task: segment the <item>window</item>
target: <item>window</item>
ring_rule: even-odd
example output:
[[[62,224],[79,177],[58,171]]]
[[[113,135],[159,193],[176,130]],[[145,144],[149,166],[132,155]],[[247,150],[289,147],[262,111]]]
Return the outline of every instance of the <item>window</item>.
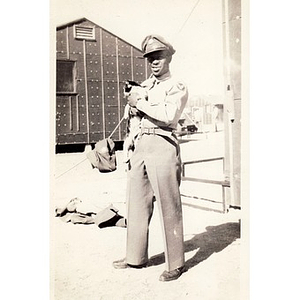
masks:
[[[94,40],[95,38],[95,28],[93,27],[88,27],[76,25],[74,27],[74,34],[75,38],[80,39]]]
[[[57,69],[56,88],[56,92],[59,93],[71,93],[75,92],[75,62],[73,61],[59,61],[58,59],[57,64]]]

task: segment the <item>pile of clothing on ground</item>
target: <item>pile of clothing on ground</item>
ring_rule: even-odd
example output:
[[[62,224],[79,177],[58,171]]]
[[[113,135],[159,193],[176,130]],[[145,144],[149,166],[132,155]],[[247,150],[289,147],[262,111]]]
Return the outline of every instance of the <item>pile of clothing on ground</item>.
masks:
[[[105,208],[100,211],[96,212],[96,209],[90,205],[88,205],[78,198],[72,198],[64,207],[55,209],[55,217],[59,217],[62,221],[67,223],[70,222],[74,224],[94,224],[101,228],[109,227],[114,226],[126,228],[126,219],[122,216],[118,214],[119,210],[112,205],[112,204]]]

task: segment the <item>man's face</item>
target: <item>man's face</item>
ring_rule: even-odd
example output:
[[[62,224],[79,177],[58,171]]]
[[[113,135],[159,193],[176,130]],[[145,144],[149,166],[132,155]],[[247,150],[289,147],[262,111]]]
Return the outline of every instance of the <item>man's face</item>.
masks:
[[[164,79],[169,71],[169,66],[171,59],[171,57],[164,51],[157,51],[152,53],[147,56],[147,59],[149,63],[153,74],[156,78],[160,79]]]

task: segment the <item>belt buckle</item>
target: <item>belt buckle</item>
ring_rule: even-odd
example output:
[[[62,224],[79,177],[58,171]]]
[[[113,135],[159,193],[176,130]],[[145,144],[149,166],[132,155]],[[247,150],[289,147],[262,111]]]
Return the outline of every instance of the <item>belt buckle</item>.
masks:
[[[147,134],[150,135],[154,135],[155,133],[155,128],[147,128]]]
[[[144,128],[143,131],[144,134],[153,135],[157,134],[156,133],[155,130],[157,129],[155,128]]]
[[[142,132],[145,134],[149,134],[148,135],[152,132],[150,132],[150,128],[143,128]]]

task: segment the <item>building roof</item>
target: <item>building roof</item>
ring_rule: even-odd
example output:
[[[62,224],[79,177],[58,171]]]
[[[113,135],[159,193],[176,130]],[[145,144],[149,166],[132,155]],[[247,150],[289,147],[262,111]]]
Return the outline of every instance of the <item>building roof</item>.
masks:
[[[115,34],[114,34],[106,29],[97,24],[92,21],[88,20],[87,18],[83,17],[84,18],[77,19],[61,25],[57,26],[56,29],[57,31],[65,28],[69,26],[71,26],[75,24],[79,24],[86,21],[92,23],[94,26],[99,27],[103,29],[109,33],[110,34],[116,37],[127,44],[131,46],[142,53],[141,49],[140,49],[137,47],[126,41]],[[141,58],[143,58],[142,56]]]

